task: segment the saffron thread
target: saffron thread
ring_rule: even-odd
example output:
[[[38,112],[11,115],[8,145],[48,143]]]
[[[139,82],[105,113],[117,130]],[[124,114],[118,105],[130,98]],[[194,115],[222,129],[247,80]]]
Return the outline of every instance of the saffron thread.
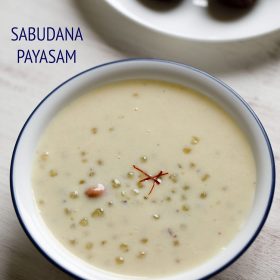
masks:
[[[159,171],[159,173],[157,175],[153,176],[150,175],[146,172],[141,169],[135,165],[133,165],[133,169],[134,168],[143,174],[147,176],[146,178],[140,180],[139,183],[149,180],[153,180],[153,184],[148,194],[149,195],[151,194],[154,189],[156,184],[159,185],[161,183],[160,178],[161,177],[168,174],[168,172]]]

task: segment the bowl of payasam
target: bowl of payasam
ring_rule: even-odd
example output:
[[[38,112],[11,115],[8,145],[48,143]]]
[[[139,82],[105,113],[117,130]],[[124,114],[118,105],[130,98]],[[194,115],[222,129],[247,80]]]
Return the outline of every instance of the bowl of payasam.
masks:
[[[26,233],[38,249],[51,261],[65,271],[77,278],[106,280],[113,279],[205,279],[222,270],[239,257],[255,239],[266,220],[272,201],[275,179],[275,170],[272,149],[264,129],[256,115],[244,100],[223,82],[195,68],[172,62],[148,59],[133,59],[105,64],[82,72],[60,85],[39,104],[27,120],[16,142],[11,165],[11,192],[17,215]]]

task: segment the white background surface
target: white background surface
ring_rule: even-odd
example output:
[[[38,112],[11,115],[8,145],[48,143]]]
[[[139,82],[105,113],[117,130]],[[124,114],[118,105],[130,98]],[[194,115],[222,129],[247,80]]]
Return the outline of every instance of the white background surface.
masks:
[[[12,150],[17,136],[25,120],[33,109],[44,96],[66,79],[83,70],[101,63],[123,58],[139,56],[164,58],[186,63],[207,71],[223,80],[240,93],[250,104],[262,121],[270,137],[274,149],[277,166],[280,162],[280,131],[279,127],[280,113],[280,32],[249,41],[218,44],[185,42],[162,36],[130,22],[115,12],[101,0],[24,0],[2,1],[0,12],[0,171],[0,280],[70,279],[70,277],[59,271],[41,256],[25,235],[18,222],[12,206],[9,188],[9,167]],[[277,189],[270,215],[266,224],[258,238],[246,253],[228,269],[213,278],[216,280],[260,280],[279,279],[280,271],[280,195]],[[81,27],[84,37],[84,42],[66,42],[62,43],[44,42],[35,43],[27,42],[11,42],[10,28],[14,26],[26,26]],[[27,64],[16,64],[16,49],[27,48],[59,48],[77,49],[77,63],[65,65]]]

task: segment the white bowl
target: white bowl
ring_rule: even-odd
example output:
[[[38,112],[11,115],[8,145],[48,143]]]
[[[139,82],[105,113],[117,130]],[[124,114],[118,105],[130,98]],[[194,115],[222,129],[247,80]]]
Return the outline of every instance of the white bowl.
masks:
[[[208,96],[219,104],[231,115],[244,131],[248,138],[252,147],[257,167],[257,177],[256,194],[250,216],[242,229],[230,243],[226,249],[203,264],[192,269],[175,275],[160,279],[177,280],[200,279],[207,278],[217,273],[235,261],[252,243],[260,231],[269,213],[273,197],[275,185],[275,167],[272,149],[266,133],[262,125],[256,115],[245,101],[229,87],[222,82],[206,73],[192,67],[172,62],[152,59],[130,59],[101,65],[87,70],[71,78],[52,91],[33,111],[22,128],[15,145],[11,163],[10,180],[12,199],[19,220],[26,233],[33,243],[40,251],[45,256],[53,263],[66,272],[78,278],[85,279],[105,280],[122,279],[139,279],[139,277],[117,275],[94,267],[74,255],[61,245],[52,234],[42,219],[35,201],[31,184],[31,177],[32,159],[39,137],[55,113],[68,102],[83,92],[86,87],[95,87],[118,80],[127,79],[158,79],[188,86],[193,88]]]

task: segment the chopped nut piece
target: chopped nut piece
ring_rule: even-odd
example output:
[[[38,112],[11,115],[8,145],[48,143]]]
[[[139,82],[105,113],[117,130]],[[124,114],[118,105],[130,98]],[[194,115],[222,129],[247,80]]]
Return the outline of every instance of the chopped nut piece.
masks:
[[[79,184],[84,184],[85,182],[85,180],[81,180],[80,179]]]
[[[139,189],[140,187],[140,189],[144,187],[144,184],[142,182],[138,182],[137,185]]]
[[[135,97],[138,97],[139,95],[140,94],[136,92],[132,94],[134,98]]]
[[[113,206],[113,202],[111,201],[109,201],[108,204],[109,207]]]
[[[140,158],[141,162],[146,162],[148,160],[147,156],[143,156]]]
[[[131,179],[132,178],[134,177],[134,172],[128,172],[127,175],[127,177]]]
[[[181,209],[183,209],[181,210],[186,212],[189,211],[189,206],[185,205],[183,205]]]
[[[112,182],[112,186],[113,188],[117,188],[121,187],[121,182],[117,179],[113,179]]]
[[[185,154],[189,154],[191,152],[191,148],[187,147],[185,147],[184,149],[183,147],[183,151]]]
[[[167,202],[171,201],[171,197],[167,196],[169,197],[166,197],[166,201],[169,201]]]
[[[184,187],[183,185],[183,190],[186,191],[190,189],[191,188],[187,185],[185,185]]]
[[[98,130],[95,126],[94,128],[91,129],[92,134],[96,134]]]
[[[123,264],[124,262],[124,258],[120,256],[118,257],[116,257],[115,260],[117,264]]]
[[[97,159],[97,164],[101,166],[102,164],[103,166],[103,161],[99,159],[98,161]]]
[[[80,152],[81,156],[85,156],[86,154],[86,152],[84,151],[82,151]]]
[[[173,243],[174,246],[179,246],[180,244],[178,240],[174,240]]]
[[[169,229],[168,227],[167,231],[172,238],[177,238],[177,236],[170,227]]]
[[[71,197],[69,198],[75,199],[79,197],[79,195],[78,191],[72,191],[74,192],[70,192],[69,196]]]
[[[70,239],[69,242],[71,245],[76,245],[77,243],[76,239]]]
[[[146,256],[146,252],[142,251],[141,250],[138,254],[137,258],[138,256],[138,258],[142,258]]]
[[[141,192],[137,189],[133,189],[132,192],[136,195],[137,195]]]
[[[156,214],[155,215],[154,213],[153,218],[157,220],[160,218],[160,215]]]
[[[191,142],[191,144],[195,145],[199,143],[200,139],[198,137],[194,136],[193,135]]]
[[[100,196],[104,194],[105,190],[105,189],[104,185],[100,184],[97,184],[97,186],[92,186],[88,188],[85,192],[86,195],[90,198],[100,197]]]
[[[126,252],[130,251],[129,250],[129,248],[128,244],[124,243],[121,243],[119,247],[121,251]]]
[[[67,215],[69,215],[73,212],[68,208],[64,208],[64,213]]]
[[[93,243],[92,242],[88,242],[85,244],[85,248],[88,250],[92,249],[93,247]]]
[[[114,127],[110,127],[109,130],[110,132],[114,131]]]
[[[49,172],[50,177],[56,177],[58,174],[59,173],[55,170],[53,169],[52,168]]]
[[[88,219],[86,218],[82,218],[79,223],[81,226],[88,226]]]
[[[201,199],[205,199],[207,197],[207,193],[206,192],[202,192],[201,194],[200,192],[200,197]]]
[[[143,238],[139,241],[141,241],[141,243],[145,244],[149,241],[148,240],[147,238]]]
[[[40,159],[44,161],[46,161],[49,157],[49,152],[44,152],[46,153],[41,154]]]
[[[203,175],[201,179],[203,181],[207,181],[205,180],[209,179],[210,175],[208,174],[204,174],[206,175]]]
[[[89,177],[93,177],[95,174],[96,173],[92,170],[90,170],[88,174]]]
[[[182,167],[182,164],[178,163],[178,168],[182,169],[183,165]]]
[[[107,244],[107,241],[106,240],[102,240],[101,243],[102,247],[103,246]]]
[[[98,208],[94,210],[91,215],[93,217],[100,217],[104,216],[104,209],[102,208]]]
[[[196,164],[192,162],[190,164],[190,168],[195,168],[196,166]]]

